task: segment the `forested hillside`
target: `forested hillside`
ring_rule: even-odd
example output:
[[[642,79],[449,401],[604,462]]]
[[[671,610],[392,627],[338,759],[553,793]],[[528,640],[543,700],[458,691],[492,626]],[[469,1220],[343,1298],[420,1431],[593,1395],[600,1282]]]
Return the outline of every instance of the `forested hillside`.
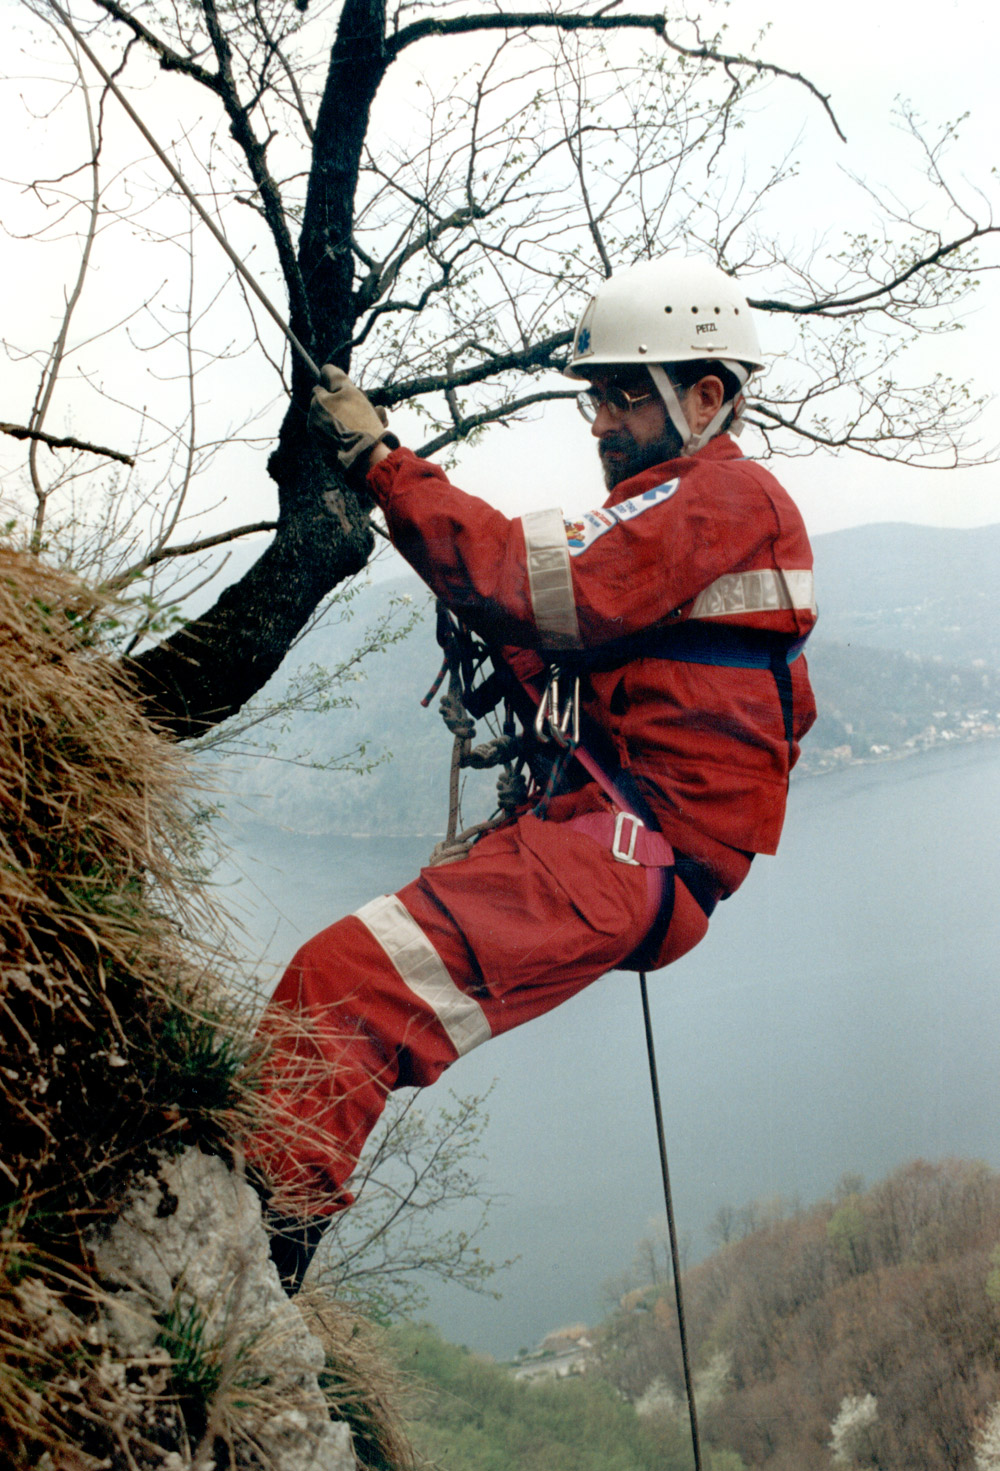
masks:
[[[809,648],[809,664],[818,707],[818,720],[803,745],[799,775],[815,772],[852,760],[906,755],[953,741],[993,738],[1000,732],[1000,668],[950,663],[914,653],[830,642],[817,636]]]
[[[913,653],[955,664],[970,664],[977,660],[1000,668],[1000,524],[968,529],[930,527],[901,523],[876,523],[813,537],[822,638],[842,643]]]
[[[703,1371],[715,1362],[720,1390],[705,1399],[702,1416],[706,1439],[737,1451],[746,1465],[776,1471],[827,1471],[835,1465],[887,1471],[972,1471],[976,1437],[1000,1395],[1000,1312],[997,1264],[1000,1239],[1000,1177],[979,1163],[954,1162],[909,1164],[866,1192],[845,1183],[832,1199],[751,1230],[754,1214],[721,1213],[717,1225],[730,1239],[685,1277],[694,1352]],[[670,1289],[664,1284],[627,1299],[603,1327],[600,1345],[601,1372],[629,1398],[636,1399],[659,1377],[679,1396],[682,1390]]]
[[[390,1340],[400,1366],[415,1376],[419,1388],[414,1419],[408,1427],[418,1451],[436,1471],[688,1471],[692,1464],[689,1438],[684,1426],[672,1418],[643,1419],[606,1379],[596,1375],[534,1385],[519,1384],[505,1368],[443,1341],[432,1327],[403,1324],[392,1331]],[[716,1451],[710,1454],[704,1471],[743,1471],[736,1454]]]
[[[994,1471],[999,1463],[991,1449],[1000,1401],[1000,1176],[978,1163],[917,1161],[868,1190],[846,1180],[830,1199],[804,1210],[775,1205],[720,1210],[716,1221],[717,1251],[685,1274],[686,1307],[708,1471],[837,1471]],[[582,1378],[527,1385],[441,1341],[429,1330],[399,1329],[394,1338],[400,1361],[419,1375],[428,1394],[413,1429],[418,1445],[446,1471],[576,1471],[593,1466],[601,1471],[687,1471],[691,1464],[672,1288],[654,1251],[644,1253],[653,1280],[628,1291],[595,1334],[596,1347]]]

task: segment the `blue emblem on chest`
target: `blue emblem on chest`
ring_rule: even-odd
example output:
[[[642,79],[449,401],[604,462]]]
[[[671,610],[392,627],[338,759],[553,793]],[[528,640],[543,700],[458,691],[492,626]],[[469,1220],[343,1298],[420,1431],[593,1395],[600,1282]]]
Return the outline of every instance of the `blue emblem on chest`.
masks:
[[[578,556],[596,541],[616,526],[631,520],[671,498],[681,486],[678,478],[654,487],[616,505],[585,513],[581,518],[572,521],[566,520],[565,524],[570,556]]]

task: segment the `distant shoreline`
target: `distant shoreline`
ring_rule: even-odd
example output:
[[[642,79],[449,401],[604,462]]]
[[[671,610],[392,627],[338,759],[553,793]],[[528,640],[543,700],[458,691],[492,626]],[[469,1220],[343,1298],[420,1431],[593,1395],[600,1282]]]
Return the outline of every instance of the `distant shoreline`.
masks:
[[[897,748],[885,753],[852,757],[815,768],[795,768],[791,780],[798,783],[845,773],[857,769],[868,769],[882,765],[896,765],[912,759],[938,755],[947,750],[960,750],[968,752],[976,748],[987,748],[996,744],[1000,734],[979,733],[960,736],[911,749]],[[376,831],[343,830],[336,828],[304,829],[285,822],[271,820],[265,813],[253,810],[245,796],[240,796],[243,813],[235,817],[235,825],[244,827],[254,824],[309,839],[334,839],[369,842],[427,840],[429,857],[431,848],[445,836],[443,830],[381,829]]]
[[[941,737],[919,746],[892,748],[888,750],[840,759],[831,759],[828,764],[820,766],[807,765],[796,768],[792,775],[799,781],[824,776],[858,767],[892,763],[932,754],[948,749],[965,748],[990,744],[1000,739],[1000,731],[977,731],[964,734],[953,734],[948,738]]]

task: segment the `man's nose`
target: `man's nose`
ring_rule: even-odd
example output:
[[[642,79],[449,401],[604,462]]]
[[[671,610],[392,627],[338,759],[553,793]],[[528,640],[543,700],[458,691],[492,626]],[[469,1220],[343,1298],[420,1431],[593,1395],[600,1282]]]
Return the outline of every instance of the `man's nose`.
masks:
[[[608,433],[618,428],[618,422],[604,402],[598,408],[591,427],[591,434],[600,439]]]

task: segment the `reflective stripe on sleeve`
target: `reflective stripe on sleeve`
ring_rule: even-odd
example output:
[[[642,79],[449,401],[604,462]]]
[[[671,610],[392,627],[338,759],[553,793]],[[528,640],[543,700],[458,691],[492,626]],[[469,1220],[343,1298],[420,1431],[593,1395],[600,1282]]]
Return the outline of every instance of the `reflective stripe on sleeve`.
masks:
[[[535,622],[545,646],[577,648],[581,646],[580,634],[572,582],[571,566],[564,519],[559,508],[526,513],[521,519],[525,542],[530,596]]]
[[[689,616],[693,619],[703,619],[734,614],[764,612],[784,609],[807,610],[815,613],[813,572],[809,570],[763,569],[756,571],[722,575],[696,597]]]
[[[490,1038],[492,1034],[484,1013],[477,1001],[457,987],[432,944],[397,897],[392,895],[377,897],[357,911],[355,916],[363,923],[381,946],[406,985],[434,1013],[459,1055],[463,1055]]]

